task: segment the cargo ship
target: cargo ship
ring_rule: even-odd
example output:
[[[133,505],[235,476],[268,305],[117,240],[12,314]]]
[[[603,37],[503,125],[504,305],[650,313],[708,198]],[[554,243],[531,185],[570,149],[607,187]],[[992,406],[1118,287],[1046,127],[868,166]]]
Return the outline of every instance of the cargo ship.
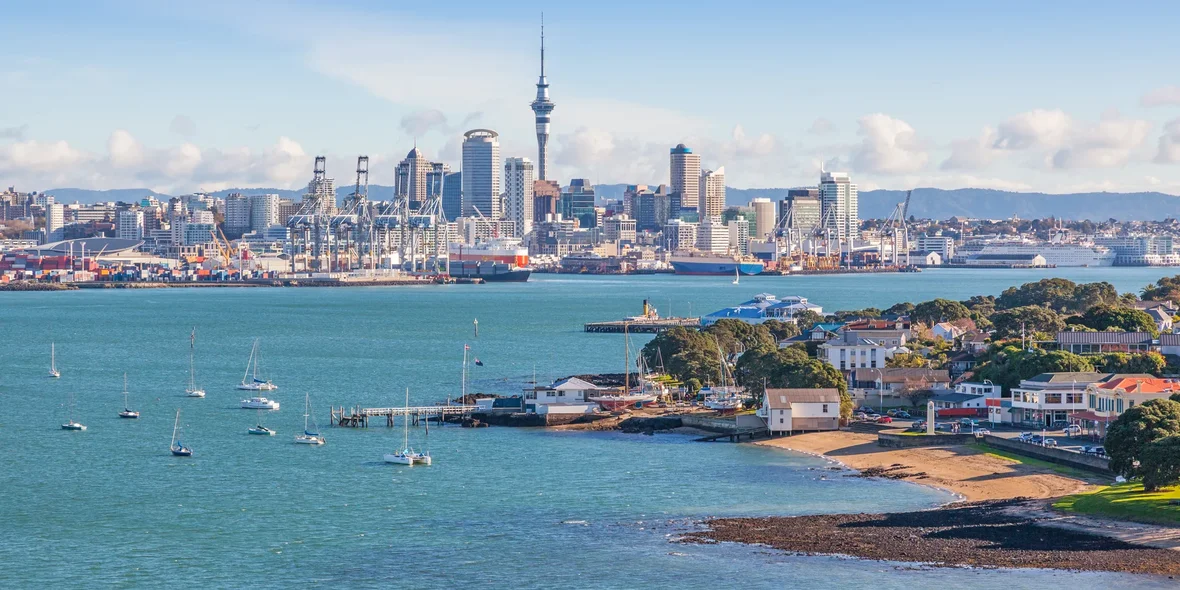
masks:
[[[453,243],[448,245],[449,273],[452,277],[471,278],[479,278],[489,282],[495,281],[506,282],[526,282],[532,272],[527,268],[529,262],[528,249],[524,247],[519,239],[509,238],[491,238],[472,245]]]
[[[700,252],[673,255],[669,261],[676,274],[689,275],[716,275],[733,276],[736,272],[745,275],[757,275],[764,271],[764,262],[751,258],[744,258]]]

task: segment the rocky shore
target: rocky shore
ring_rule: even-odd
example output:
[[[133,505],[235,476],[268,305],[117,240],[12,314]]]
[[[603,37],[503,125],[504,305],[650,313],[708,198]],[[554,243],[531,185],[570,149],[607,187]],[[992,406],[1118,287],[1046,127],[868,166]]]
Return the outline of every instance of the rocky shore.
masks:
[[[785,551],[806,554],[833,554],[880,560],[925,563],[944,566],[1039,568],[1180,576],[1180,551],[1147,547],[1097,535],[1045,526],[1040,501],[1018,498],[957,504],[934,510],[889,514],[843,514],[788,517],[732,518],[711,519],[705,522],[708,530],[687,534],[681,541],[688,543],[733,542],[764,545]]]

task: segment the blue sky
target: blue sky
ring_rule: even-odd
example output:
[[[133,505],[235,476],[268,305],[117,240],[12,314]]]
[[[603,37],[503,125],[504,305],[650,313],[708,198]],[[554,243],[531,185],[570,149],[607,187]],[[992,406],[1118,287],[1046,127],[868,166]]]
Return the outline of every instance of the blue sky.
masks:
[[[1138,3],[1126,8],[1107,3],[764,2],[718,3],[601,1],[546,6],[547,66],[554,103],[551,178],[587,177],[596,182],[666,183],[668,147],[684,141],[701,153],[706,167],[725,166],[730,187],[795,186],[814,182],[820,163],[852,173],[862,188],[986,187],[1053,192],[1157,190],[1180,194],[1180,45],[1173,36],[1180,9],[1175,3]],[[371,155],[373,183],[391,184],[393,165],[416,143],[429,156],[457,165],[461,132],[474,126],[499,130],[504,155],[536,156],[530,102],[537,76],[537,31],[542,2],[373,2],[354,0],[334,3],[222,2],[178,3],[140,1],[27,3],[7,9],[0,59],[0,183],[26,189],[147,187],[174,192],[242,186],[292,187],[307,183],[314,154],[329,156],[329,173],[348,183],[356,154]]]

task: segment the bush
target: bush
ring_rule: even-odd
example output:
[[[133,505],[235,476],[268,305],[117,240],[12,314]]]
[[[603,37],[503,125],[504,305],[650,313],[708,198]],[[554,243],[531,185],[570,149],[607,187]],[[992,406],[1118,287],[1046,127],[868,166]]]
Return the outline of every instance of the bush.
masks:
[[[1104,442],[1105,449],[1110,458],[1110,466],[1111,470],[1125,477],[1141,477],[1144,473],[1143,468],[1148,446],[1163,439],[1180,435],[1180,403],[1169,400],[1152,400],[1126,411],[1111,424]],[[1148,482],[1144,481],[1146,491],[1153,491],[1155,488],[1148,489]],[[1134,465],[1139,460],[1139,466]]]

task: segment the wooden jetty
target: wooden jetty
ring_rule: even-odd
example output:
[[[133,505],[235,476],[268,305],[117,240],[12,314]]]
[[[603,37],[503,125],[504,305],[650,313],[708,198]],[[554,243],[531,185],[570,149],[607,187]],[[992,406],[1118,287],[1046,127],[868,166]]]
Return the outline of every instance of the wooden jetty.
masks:
[[[590,333],[624,333],[624,331],[634,333],[657,333],[664,330],[675,327],[696,328],[700,327],[700,318],[662,318],[658,319],[626,320],[602,322],[593,322],[584,324],[584,331]]]
[[[394,426],[395,417],[402,417],[407,420],[411,420],[414,425],[425,423],[432,419],[441,424],[447,417],[466,417],[479,409],[475,405],[436,405],[432,406],[375,408],[354,407],[350,408],[340,407],[332,407],[330,412],[331,418],[331,423],[335,426],[368,428],[371,418],[385,418],[386,426],[390,427]]]
[[[768,437],[769,433],[766,427],[760,427],[758,428],[751,428],[716,434],[709,435],[694,439],[694,442],[713,442],[727,438],[730,442],[740,442],[743,435],[749,440]]]

